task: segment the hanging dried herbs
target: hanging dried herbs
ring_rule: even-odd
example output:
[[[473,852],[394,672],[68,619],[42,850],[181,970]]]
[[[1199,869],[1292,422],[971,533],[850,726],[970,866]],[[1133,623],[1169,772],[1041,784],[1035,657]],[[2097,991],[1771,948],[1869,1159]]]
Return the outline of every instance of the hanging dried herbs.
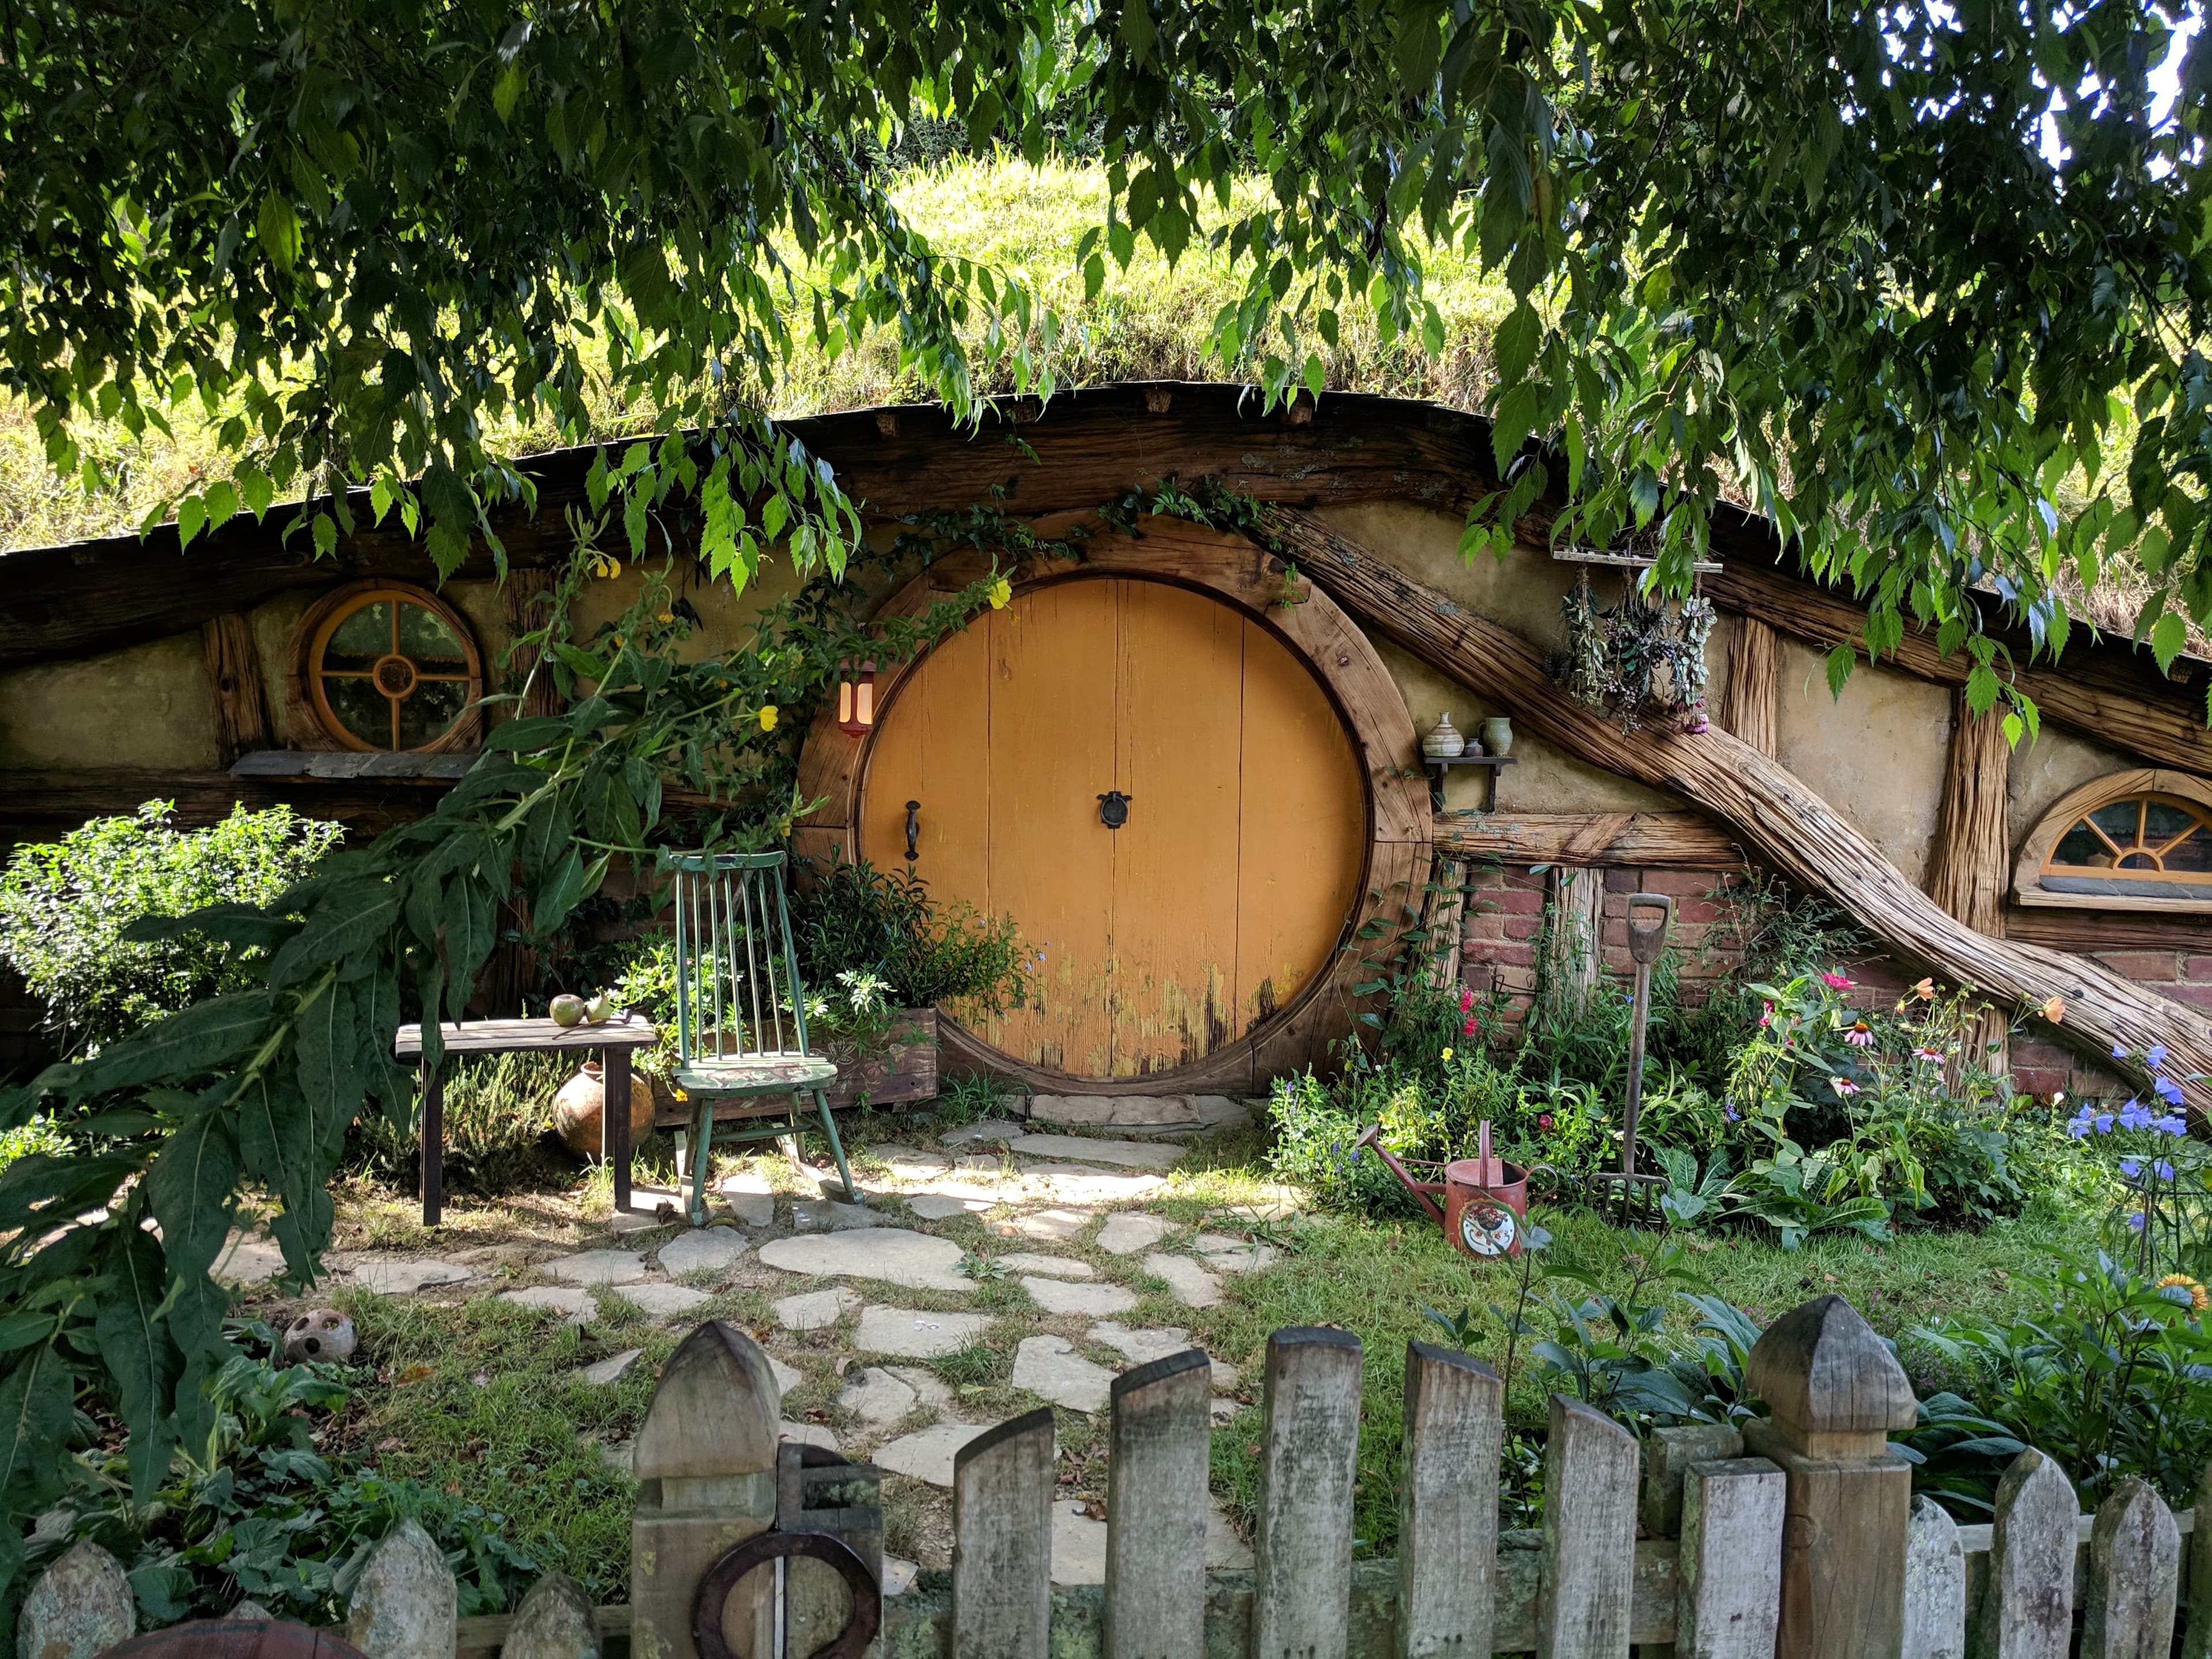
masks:
[[[1673,608],[1662,597],[1655,602],[1640,592],[1633,578],[1626,582],[1620,601],[1609,611],[1598,607],[1586,569],[1561,604],[1567,648],[1553,664],[1553,682],[1577,702],[1607,713],[1625,733],[1647,723],[1665,723],[1686,734],[1705,730],[1705,701],[1708,678],[1705,651],[1717,617],[1711,602],[1694,593]]]

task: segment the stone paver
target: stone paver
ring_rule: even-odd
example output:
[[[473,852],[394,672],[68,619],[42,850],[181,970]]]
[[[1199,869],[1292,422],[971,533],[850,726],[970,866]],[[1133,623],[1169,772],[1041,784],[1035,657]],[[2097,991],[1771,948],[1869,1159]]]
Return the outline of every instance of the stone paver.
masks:
[[[711,1299],[709,1293],[687,1286],[661,1281],[617,1287],[617,1293],[650,1316],[663,1320],[689,1312]]]
[[[1047,1158],[1148,1170],[1164,1170],[1173,1166],[1184,1154],[1181,1147],[1155,1143],[1093,1139],[1055,1134],[1028,1134],[1009,1143],[1017,1158]]]
[[[634,1439],[618,1440],[600,1444],[600,1456],[608,1465],[625,1474],[632,1473],[634,1467]]]
[[[1096,1277],[1095,1270],[1087,1263],[1077,1260],[1030,1252],[1014,1252],[1000,1256],[997,1261],[1005,1269],[1019,1273],[1034,1273],[1067,1279],[1091,1279]]]
[[[356,1283],[377,1294],[394,1296],[412,1294],[426,1287],[465,1282],[473,1276],[469,1268],[457,1264],[432,1258],[401,1258],[361,1261],[352,1270]]]
[[[1030,1165],[1022,1173],[1026,1186],[1041,1189],[1056,1198],[1088,1206],[1121,1205],[1138,1200],[1165,1187],[1165,1177],[1152,1174],[1113,1173],[1073,1163]]]
[[[960,1351],[979,1340],[990,1322],[989,1315],[927,1311],[872,1305],[864,1309],[852,1345],[859,1352],[918,1358],[939,1357]]]
[[[800,1332],[821,1329],[835,1325],[845,1312],[860,1304],[861,1298],[851,1290],[841,1286],[784,1297],[769,1304],[779,1325],[786,1330]]]
[[[1081,1503],[1062,1500],[1054,1504],[1051,1564],[1052,1583],[1062,1586],[1103,1584],[1105,1581],[1108,1525],[1105,1522],[1085,1517]]]
[[[1143,1263],[1146,1271],[1166,1281],[1175,1297],[1187,1305],[1198,1309],[1218,1304],[1223,1297],[1218,1279],[1197,1263],[1188,1257],[1156,1253],[1146,1255]]]
[[[553,1277],[572,1284],[589,1285],[617,1285],[645,1279],[647,1271],[640,1252],[597,1249],[560,1258],[544,1264],[544,1271]]]
[[[726,1177],[720,1183],[720,1190],[736,1218],[746,1225],[762,1227],[772,1225],[775,1219],[775,1190],[764,1175],[751,1171],[743,1171]]]
[[[1092,1096],[1056,1097],[1039,1095],[1030,1098],[1031,1121],[1068,1127],[1109,1127],[1152,1131],[1210,1132],[1250,1122],[1250,1112],[1239,1102],[1223,1096]]]
[[[926,1220],[940,1220],[967,1213],[979,1213],[992,1208],[997,1200],[993,1198],[953,1196],[938,1194],[918,1194],[905,1197],[904,1202],[915,1215]]]
[[[823,1277],[852,1276],[910,1287],[959,1292],[973,1290],[973,1282],[956,1271],[963,1253],[956,1243],[899,1228],[871,1227],[854,1231],[774,1240],[760,1247],[759,1258],[766,1265],[783,1271]]]
[[[836,1397],[837,1405],[857,1414],[879,1428],[901,1421],[914,1410],[918,1400],[915,1389],[882,1368],[868,1367],[852,1375]]]
[[[951,1155],[945,1152],[894,1145],[870,1146],[868,1154],[896,1174],[905,1176],[929,1176],[949,1170],[953,1164]]]
[[[1206,1540],[1206,1566],[1211,1569],[1249,1571],[1255,1565],[1253,1548],[1238,1538],[1216,1500],[1210,1504]]]
[[[815,1200],[795,1200],[793,1204],[793,1226],[800,1231],[816,1231],[876,1228],[884,1218],[879,1212],[861,1206],[824,1198]]]
[[[1266,1243],[1244,1240],[1218,1234],[1201,1232],[1194,1238],[1190,1247],[1210,1269],[1218,1273],[1238,1273],[1262,1271],[1273,1266],[1281,1257],[1279,1249]]]
[[[623,1377],[642,1355],[642,1349],[632,1348],[617,1353],[594,1364],[580,1368],[577,1374],[580,1381],[597,1386],[608,1386]]]
[[[887,1554],[883,1560],[880,1583],[883,1595],[887,1597],[900,1595],[911,1591],[918,1577],[920,1569],[917,1564]]]
[[[783,1420],[779,1424],[779,1440],[817,1446],[833,1452],[839,1450],[838,1443],[833,1431],[824,1425]]]
[[[780,1395],[786,1395],[801,1384],[805,1380],[804,1374],[797,1369],[769,1355],[768,1358],[769,1367]]]
[[[497,1300],[526,1307],[555,1310],[568,1316],[570,1322],[580,1323],[584,1316],[594,1310],[595,1303],[589,1291],[575,1285],[552,1285],[501,1292]]]
[[[996,1226],[1003,1236],[1018,1236],[1041,1241],[1066,1242],[1089,1225],[1092,1217],[1083,1212],[1057,1206],[1018,1216]]]
[[[1139,1212],[1124,1212],[1109,1214],[1102,1224],[1097,1238],[1098,1246],[1112,1255],[1125,1255],[1148,1249],[1175,1230],[1175,1224],[1164,1218]]]
[[[1069,1409],[1094,1413],[1107,1406],[1115,1373],[1079,1357],[1066,1339],[1049,1334],[1024,1339],[1018,1346],[1012,1377],[1014,1387],[1024,1389]]]
[[[236,1237],[212,1274],[219,1281],[246,1287],[266,1283],[282,1271],[284,1262],[282,1248],[267,1239]]]
[[[1073,1283],[1026,1274],[1018,1281],[1030,1297],[1048,1312],[1096,1316],[1125,1312],[1137,1306],[1138,1297],[1126,1287],[1108,1284]]]
[[[1114,1322],[1101,1322],[1086,1331],[1086,1339],[1117,1351],[1133,1365],[1150,1364],[1195,1346],[1187,1328],[1176,1327],[1158,1328],[1130,1328]],[[1235,1389],[1240,1377],[1237,1369],[1227,1362],[1213,1358],[1211,1362],[1212,1387],[1221,1392]]]
[[[137,1609],[133,1592],[119,1563],[104,1549],[88,1540],[75,1545],[40,1574],[24,1601],[13,1649],[23,1659],[88,1659],[131,1638],[136,1631]]]
[[[679,1276],[698,1271],[721,1271],[743,1257],[750,1248],[747,1239],[730,1228],[711,1226],[683,1234],[661,1247],[658,1253],[658,1263],[665,1273]]]
[[[872,1462],[881,1468],[949,1489],[952,1486],[955,1456],[963,1445],[988,1431],[988,1425],[939,1424],[887,1443],[873,1452]]]
[[[1024,1126],[1018,1121],[989,1118],[949,1130],[938,1137],[945,1146],[957,1146],[986,1144],[1009,1139],[1024,1133]]]
[[[951,1388],[933,1372],[919,1366],[887,1366],[882,1368],[886,1374],[912,1389],[920,1405],[935,1411],[947,1410],[953,1402]]]

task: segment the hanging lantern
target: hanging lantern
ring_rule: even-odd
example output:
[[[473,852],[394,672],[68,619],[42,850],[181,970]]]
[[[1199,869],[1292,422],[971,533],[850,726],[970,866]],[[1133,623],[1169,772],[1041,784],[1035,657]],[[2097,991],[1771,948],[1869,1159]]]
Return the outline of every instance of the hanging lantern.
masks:
[[[872,660],[840,665],[837,689],[838,724],[843,732],[856,738],[867,735],[874,726],[874,678],[876,665]]]

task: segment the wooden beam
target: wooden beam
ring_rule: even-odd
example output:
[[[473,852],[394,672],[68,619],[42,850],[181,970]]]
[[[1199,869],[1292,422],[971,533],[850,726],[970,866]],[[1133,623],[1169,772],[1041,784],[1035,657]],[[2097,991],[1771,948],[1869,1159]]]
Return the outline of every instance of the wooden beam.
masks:
[[[1777,659],[1777,637],[1773,628],[1753,616],[1739,617],[1731,632],[1727,676],[1719,720],[1720,726],[1770,759],[1778,756],[1778,668]]]
[[[517,566],[511,568],[501,589],[509,644],[524,635],[542,629],[551,620],[553,574],[538,567]],[[499,683],[523,696],[514,712],[518,718],[549,716],[562,712],[562,702],[550,665],[532,663],[518,653],[505,664],[503,680],[492,672],[493,665],[487,661],[487,684]]]
[[[2003,931],[2009,939],[2086,955],[2111,951],[2172,951],[2212,955],[2212,916],[2149,912],[2081,911],[2007,904],[2002,912]]]
[[[243,754],[268,745],[269,730],[261,661],[248,618],[234,611],[210,617],[202,627],[204,654],[210,690],[220,759],[226,768]]]
[[[1859,830],[1794,775],[1717,727],[1693,736],[1647,728],[1627,733],[1554,690],[1536,647],[1303,513],[1279,508],[1267,526],[1311,581],[1368,623],[1447,675],[1507,707],[1516,720],[1570,754],[1680,796],[1733,829],[1752,856],[1802,887],[1825,896],[1904,960],[1956,983],[1973,983],[2008,1009],[2053,1010],[2059,1034],[2072,1042],[2138,1053],[2160,1042],[2171,1050],[2170,1075],[2203,1078],[2212,1073],[2212,1042],[2197,1012],[2086,958],[1989,936],[1963,927],[1905,878]],[[2199,1081],[2185,1086],[2200,1115],[2212,1099],[2212,1088]]]
[[[1666,868],[1722,871],[1741,867],[1747,860],[1735,840],[1704,817],[1692,812],[1624,812],[1583,814],[1519,814],[1499,812],[1438,817],[1438,845],[1455,856],[1523,866],[1541,864],[1575,866]]]
[[[2103,744],[2198,774],[2212,772],[2212,731],[2207,728],[2203,697],[2157,673],[2148,653],[2113,646],[2071,647],[2058,665],[2032,664],[2021,641],[2014,640],[2014,677],[2020,688],[2037,703],[2042,720],[2071,729]],[[1793,574],[1750,563],[1732,563],[1705,581],[1705,592],[1717,604],[1824,650],[1856,638],[1865,620],[1864,607]],[[1936,651],[1934,631],[1908,627],[1895,652],[1881,659],[1882,664],[1936,684],[1964,685],[1972,662],[1962,650],[1945,658]]]
[[[94,817],[130,815],[149,799],[173,800],[180,827],[201,827],[221,821],[239,804],[255,809],[286,803],[306,816],[343,823],[351,829],[372,835],[426,814],[454,780],[267,778],[240,778],[223,772],[120,769],[74,771],[27,769],[0,771],[0,837],[23,841],[71,829]]]
[[[1952,732],[1938,826],[1926,882],[1928,895],[1954,918],[1980,933],[1996,934],[2003,932],[2002,902],[2008,875],[2007,823],[2009,747],[2002,732],[2001,710],[1994,708],[1977,716],[1971,708],[1963,689],[1954,693]]]

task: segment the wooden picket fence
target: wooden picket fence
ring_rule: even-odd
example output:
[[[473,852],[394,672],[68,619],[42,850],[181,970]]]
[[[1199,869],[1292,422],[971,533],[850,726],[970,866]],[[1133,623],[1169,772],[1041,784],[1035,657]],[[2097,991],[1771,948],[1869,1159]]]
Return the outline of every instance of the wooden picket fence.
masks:
[[[1419,1341],[1407,1346],[1397,1559],[1354,1563],[1353,1523],[1364,1352],[1351,1333],[1323,1327],[1279,1329],[1267,1342],[1255,1569],[1206,1571],[1211,1383],[1208,1357],[1194,1349],[1123,1373],[1111,1388],[1105,1585],[1055,1589],[1051,1579],[1056,1467],[1054,1413],[1042,1409],[988,1431],[960,1449],[954,1468],[956,1555],[950,1582],[857,1608],[846,1580],[814,1560],[792,1559],[719,1589],[722,1648],[733,1659],[825,1653],[842,1631],[848,1659],[862,1652],[856,1613],[881,1616],[869,1654],[932,1659],[1459,1659],[1524,1651],[1554,1659],[2212,1659],[2212,1529],[2191,1527],[2212,1498],[2212,1469],[2196,1510],[2176,1516],[2148,1484],[2129,1479],[2090,1516],[2052,1459],[2024,1451],[2002,1481],[1993,1525],[1959,1527],[1936,1504],[1911,1496],[1911,1469],[1886,1438],[1915,1420],[1912,1393],[1893,1355],[1842,1298],[1828,1296],[1778,1321],[1753,1348],[1747,1381],[1772,1415],[1742,1424],[1657,1430],[1645,1446],[1607,1417],[1562,1396],[1551,1402],[1541,1532],[1500,1533],[1498,1519],[1504,1389],[1489,1365]],[[630,1607],[592,1610],[573,1583],[549,1577],[515,1617],[454,1621],[454,1582],[434,1545],[410,1522],[383,1542],[363,1574],[344,1633],[366,1659],[721,1659],[694,1641],[701,1583],[733,1549],[780,1534],[838,1538],[860,1584],[882,1565],[878,1475],[778,1443],[779,1399],[766,1356],[744,1331],[716,1321],[698,1328],[665,1365],[639,1439]],[[131,1633],[130,1594],[113,1560],[81,1544],[28,1598],[16,1650],[29,1659],[83,1659]],[[88,1599],[113,1601],[112,1620],[87,1639]]]

